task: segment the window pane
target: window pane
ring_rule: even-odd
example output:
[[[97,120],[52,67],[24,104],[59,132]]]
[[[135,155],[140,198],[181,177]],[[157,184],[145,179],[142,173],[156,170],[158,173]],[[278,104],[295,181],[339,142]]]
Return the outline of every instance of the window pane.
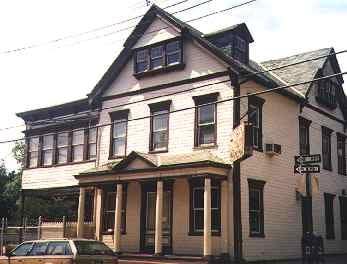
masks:
[[[220,210],[212,210],[211,213],[211,227],[213,231],[219,231],[220,229]]]
[[[166,114],[164,115],[154,116],[153,119],[153,131],[155,131],[160,130],[167,129],[168,123],[168,114]],[[161,111],[159,112],[152,113],[155,115],[156,114],[161,114],[169,112],[167,111]]]
[[[53,150],[44,150],[43,153],[43,165],[52,165],[53,157]]]
[[[151,56],[152,60],[154,58],[162,57],[163,55],[163,46],[159,46],[157,47],[151,48]]]
[[[214,123],[215,115],[215,105],[205,105],[207,106],[202,106],[198,108],[199,122],[199,124]]]
[[[30,154],[29,167],[32,168],[37,167],[38,161],[38,152],[31,152]]]
[[[127,122],[124,120],[117,120],[115,124],[114,122],[113,134],[113,138],[124,137],[126,136],[126,128]],[[120,122],[120,121],[124,121],[125,122]],[[116,123],[119,122],[121,123]]]
[[[75,145],[84,144],[84,130],[76,130],[78,131],[73,131],[72,138],[72,144]]]
[[[50,242],[47,249],[47,255],[72,255],[71,249],[68,242]]]
[[[79,145],[77,146],[73,146],[72,150],[73,160],[74,161],[82,161],[83,159],[83,150],[84,146],[83,145]]]
[[[166,45],[166,52],[169,54],[173,52],[176,52],[180,50],[180,42],[178,41],[174,41],[169,43]]]
[[[258,190],[250,190],[250,194],[249,192],[250,198],[249,196],[250,202],[250,206],[249,210],[261,210],[260,205],[260,191]]]
[[[146,50],[139,50],[141,51],[137,51],[137,62],[140,62],[147,61],[148,57],[147,58],[148,51]]]
[[[215,142],[214,133],[214,125],[207,125],[209,126],[205,126],[199,127],[199,145],[204,144],[210,144]]]
[[[248,122],[253,123],[251,124],[255,127],[259,127],[259,108],[255,106],[250,105],[249,108]]]
[[[40,256],[45,255],[48,244],[48,242],[45,242],[41,243],[35,243],[35,244],[31,252],[30,251],[30,256]]]
[[[13,251],[12,250],[12,255],[15,256],[26,256],[28,252],[29,252],[32,247],[32,243],[25,243],[19,246]]]
[[[59,148],[58,151],[58,163],[60,164],[65,163],[67,162],[68,148],[66,147],[62,148]]]
[[[159,149],[166,148],[167,146],[168,138],[168,134],[166,130],[165,131],[153,132],[153,149]]]
[[[57,139],[57,143],[58,147],[61,146],[67,146],[68,144],[68,133],[60,133],[59,135],[58,133]]]
[[[96,157],[96,145],[94,142],[93,144],[89,144],[89,159],[95,159]]]
[[[211,191],[211,207],[215,209],[218,209],[220,206],[220,192],[219,188],[212,188]]]
[[[198,188],[200,189],[194,189],[193,192],[194,197],[193,198],[193,205],[195,209],[198,208],[204,208],[204,189],[202,188]]]
[[[260,233],[260,213],[258,212],[250,212],[250,231],[254,233]]]
[[[204,224],[204,217],[203,210],[195,210],[194,213],[194,229],[195,231],[199,231],[203,230]]]
[[[146,61],[142,62],[137,62],[137,65],[136,70],[139,74],[139,72],[143,72],[147,70],[148,68],[148,62]]]
[[[93,129],[89,129],[89,135],[88,139],[89,143],[96,143],[97,131],[97,129],[95,128],[91,128]]]
[[[103,243],[98,241],[78,240],[80,241],[74,241],[78,254],[79,255],[105,255],[114,256],[114,254],[112,250]]]
[[[155,58],[157,59],[152,59],[151,62],[151,68],[154,69],[159,68],[163,66],[163,62],[164,62],[163,58]]]
[[[29,151],[38,151],[39,142],[39,138],[37,137],[33,137],[35,138],[30,138],[29,147]]]
[[[113,144],[113,154],[117,156],[124,156],[125,154],[125,138],[117,138],[119,139],[114,139]]]
[[[44,136],[43,139],[43,144],[42,149],[49,149],[53,148],[53,137],[54,139],[53,135],[46,135],[48,136]]]
[[[180,63],[180,56],[181,58],[180,54],[181,56],[180,52],[176,52],[178,53],[168,54],[167,57],[167,65],[171,65]]]

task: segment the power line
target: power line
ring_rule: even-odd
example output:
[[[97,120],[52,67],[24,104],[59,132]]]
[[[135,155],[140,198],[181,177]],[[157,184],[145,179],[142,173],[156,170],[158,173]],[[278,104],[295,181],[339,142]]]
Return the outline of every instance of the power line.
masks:
[[[167,95],[160,95],[142,99],[114,106],[104,107],[98,109],[99,111],[103,110],[107,110],[122,107],[128,105],[139,103],[164,97],[172,96],[175,95],[188,92],[205,87],[214,85],[224,83],[229,81],[229,79],[227,80],[218,81],[216,82],[207,84],[193,87],[191,88],[166,94]],[[254,76],[260,74],[266,73],[280,69],[312,61],[332,56],[339,54],[346,53],[347,51],[347,50],[341,50],[343,51],[334,52],[327,55],[320,56],[308,59],[303,60],[296,62],[273,68],[261,71],[249,73],[241,75],[241,77],[247,77]],[[34,124],[41,124],[42,122],[47,123],[52,121],[53,122],[58,122],[56,121],[63,120],[60,122],[64,123],[66,121],[66,118],[56,118],[53,120],[42,120],[37,123],[31,123]],[[216,75],[221,74],[225,72],[223,71],[215,73],[218,74]],[[174,86],[176,87],[185,85],[187,84],[181,84]],[[200,77],[208,76],[208,74],[204,75]]]
[[[23,47],[4,51],[0,52],[0,54],[6,54],[23,51],[26,50],[40,47],[58,43],[65,40],[73,38],[75,38],[95,32],[96,32],[112,27],[132,21],[140,18],[144,16],[144,14],[137,16],[119,21],[114,23],[99,27],[89,30],[74,34],[67,35],[65,36],[50,40],[40,44],[33,44]],[[191,0],[183,0],[176,3],[163,7],[163,9],[167,9],[184,3],[189,1]],[[123,29],[122,31],[126,30],[127,29]]]
[[[231,101],[250,97],[270,93],[276,91],[283,90],[288,88],[315,82],[340,76],[347,74],[347,72],[340,72],[342,73],[333,74],[308,81],[299,82],[294,84],[286,85],[273,88],[262,91],[250,93],[249,94],[232,97],[225,99],[203,104],[197,106],[187,107],[170,111],[166,113],[162,113],[158,114],[150,115],[134,118],[123,121],[113,122],[104,124],[85,127],[74,130],[75,131],[82,131],[88,128],[97,128],[109,126],[115,123],[130,122],[137,121],[150,118],[155,116],[159,116],[167,114],[171,114],[184,111],[196,109],[205,106],[211,105],[215,105]],[[24,138],[2,141],[0,141],[0,144],[11,143],[37,137],[38,136],[30,136]]]

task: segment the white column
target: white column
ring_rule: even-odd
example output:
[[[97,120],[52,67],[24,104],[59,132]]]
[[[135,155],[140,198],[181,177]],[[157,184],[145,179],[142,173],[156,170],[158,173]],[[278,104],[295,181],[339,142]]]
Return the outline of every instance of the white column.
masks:
[[[121,219],[122,207],[122,203],[123,189],[122,184],[117,184],[116,195],[115,215],[114,234],[114,250],[116,253],[120,253],[120,246],[121,228]]]
[[[157,181],[156,203],[156,213],[155,232],[155,255],[161,255],[162,253],[162,217],[163,197],[163,181]]]
[[[102,222],[102,218],[103,194],[103,190],[99,188],[97,188],[96,190],[96,194],[95,213],[95,236],[96,240],[100,240],[100,242],[102,238],[101,236]]]
[[[205,178],[204,183],[204,246],[203,251],[204,257],[209,257],[212,255],[211,238],[212,240],[211,227],[211,179],[209,178]]]
[[[77,238],[83,238],[84,232],[84,225],[85,207],[85,188],[81,187],[80,189],[79,198],[78,212],[77,229]]]
[[[228,181],[224,179],[221,183],[221,254],[224,255],[228,255],[229,242],[228,240],[229,236],[228,221],[228,213],[229,215],[228,209],[229,205],[228,198]]]

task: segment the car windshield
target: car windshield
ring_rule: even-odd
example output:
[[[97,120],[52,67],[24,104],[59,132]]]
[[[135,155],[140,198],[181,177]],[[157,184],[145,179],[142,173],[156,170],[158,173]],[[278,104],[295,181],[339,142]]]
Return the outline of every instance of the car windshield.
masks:
[[[114,255],[113,251],[108,247],[104,244],[100,242],[96,241],[74,241],[78,254],[79,255]]]

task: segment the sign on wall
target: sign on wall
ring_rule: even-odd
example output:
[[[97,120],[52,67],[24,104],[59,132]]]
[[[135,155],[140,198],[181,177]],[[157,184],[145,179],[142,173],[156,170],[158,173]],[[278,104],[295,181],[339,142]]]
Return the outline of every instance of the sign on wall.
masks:
[[[233,130],[231,138],[230,150],[231,160],[232,162],[239,161],[243,160],[251,156],[253,152],[252,135],[252,125],[246,122],[242,122],[240,125]]]

